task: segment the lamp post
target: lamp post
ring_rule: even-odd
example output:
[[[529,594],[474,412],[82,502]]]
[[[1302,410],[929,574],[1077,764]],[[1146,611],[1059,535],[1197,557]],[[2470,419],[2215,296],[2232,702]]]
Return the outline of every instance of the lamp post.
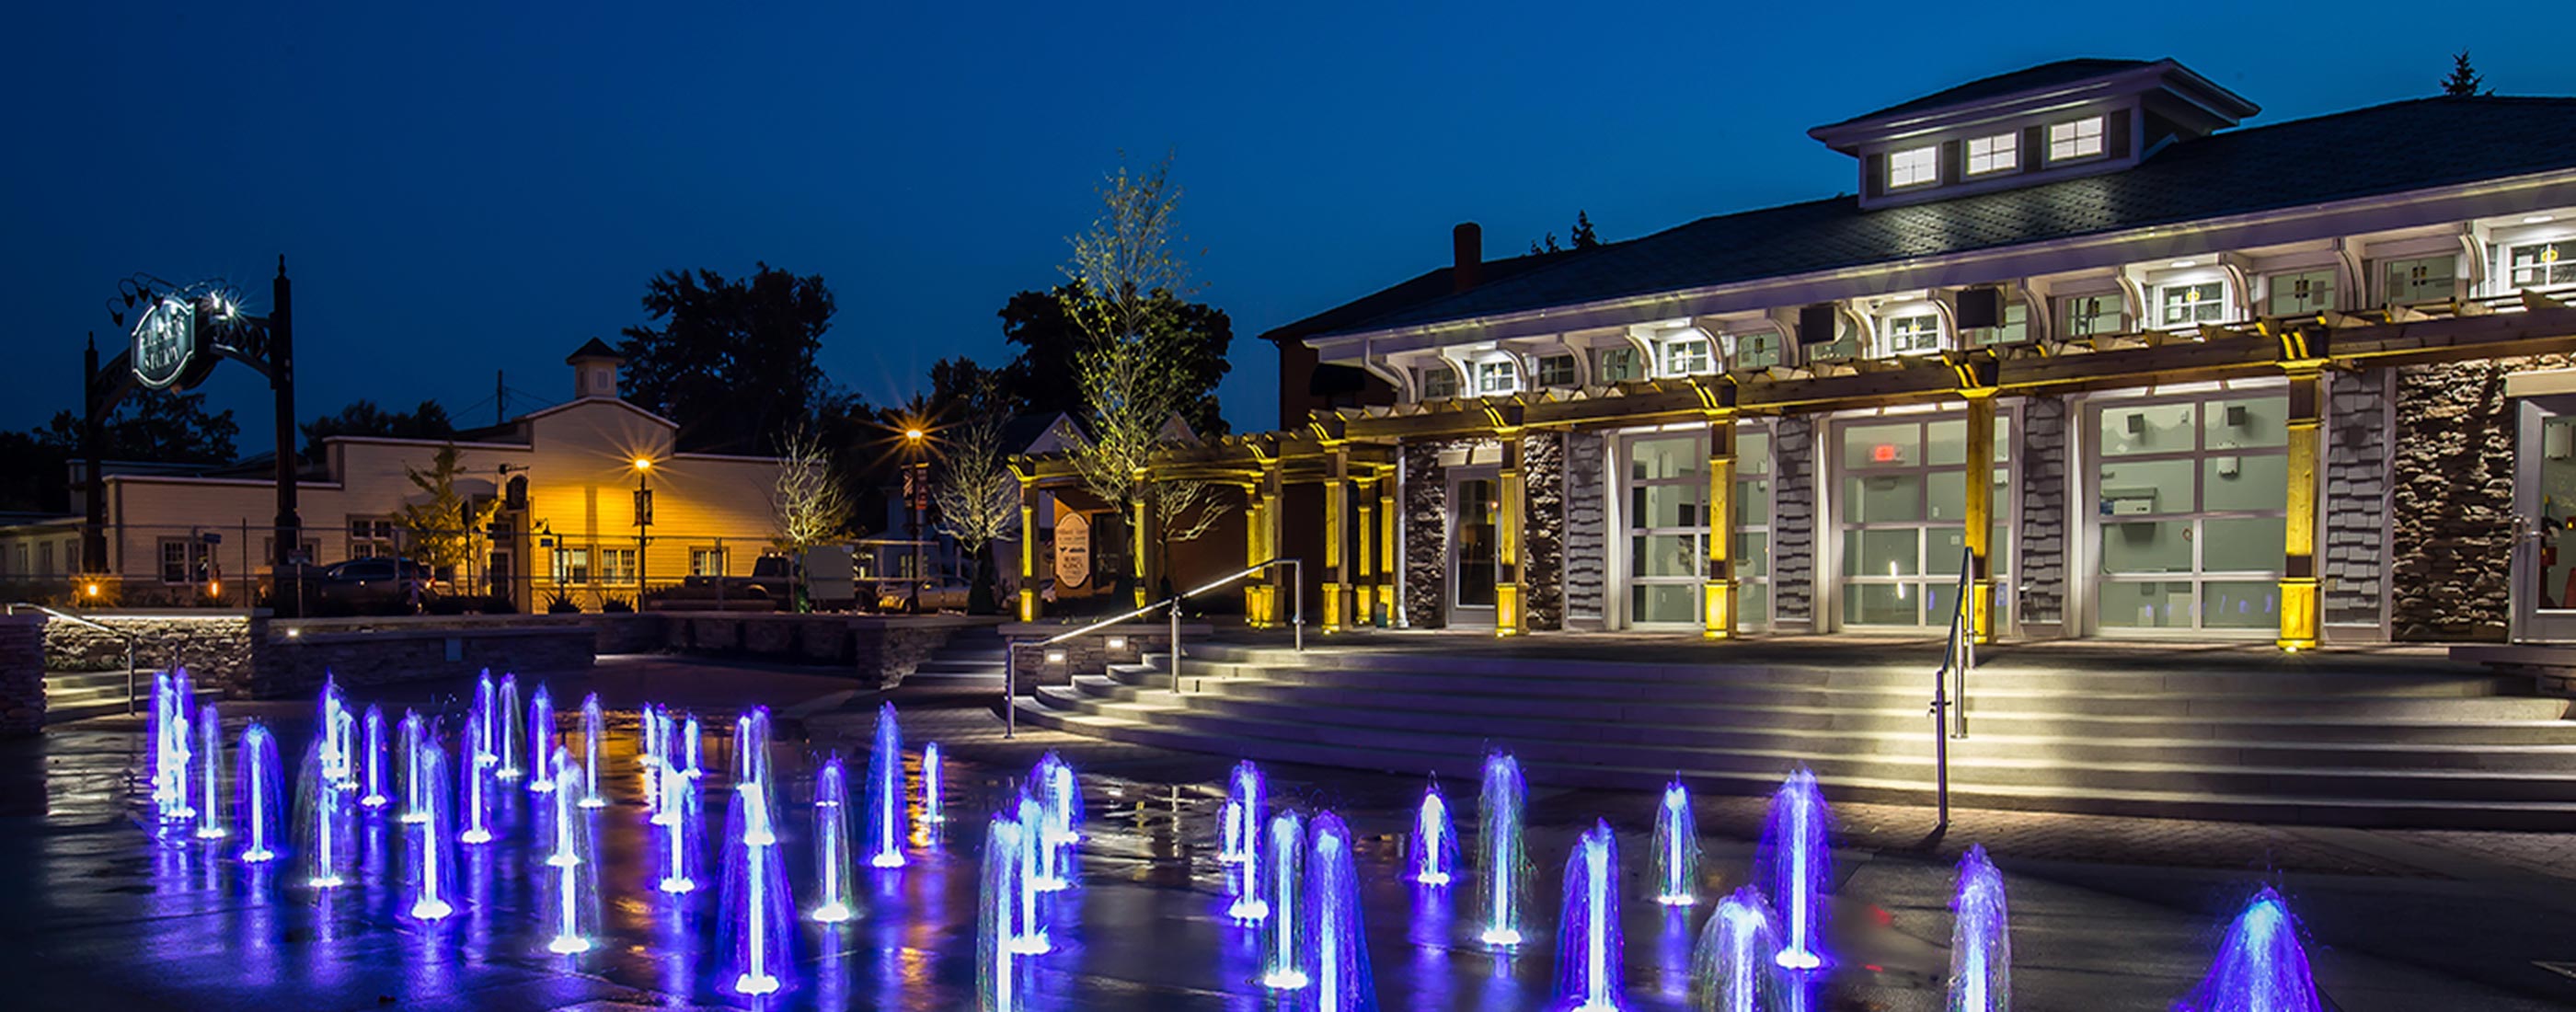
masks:
[[[924,454],[927,432],[918,423],[906,427],[903,435],[909,460],[905,488],[909,511],[908,531],[913,561],[910,586],[905,609],[908,614],[918,614],[921,585],[926,575],[921,542],[924,509],[928,495],[927,482],[927,461]]]
[[[635,523],[638,541],[635,574],[637,593],[635,604],[638,613],[644,610],[645,576],[645,562],[649,545],[648,534],[653,520],[652,509],[652,495],[648,482],[654,464],[649,457],[638,455],[631,462],[639,480],[635,496]]]

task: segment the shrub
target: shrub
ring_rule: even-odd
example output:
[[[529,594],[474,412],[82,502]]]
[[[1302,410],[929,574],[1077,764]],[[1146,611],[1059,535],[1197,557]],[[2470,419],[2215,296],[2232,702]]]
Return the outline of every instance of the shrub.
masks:
[[[615,596],[603,597],[601,608],[602,613],[623,614],[629,614],[636,611],[634,601],[630,598]]]
[[[568,614],[579,613],[582,609],[567,595],[559,591],[549,594],[545,609],[548,614]]]

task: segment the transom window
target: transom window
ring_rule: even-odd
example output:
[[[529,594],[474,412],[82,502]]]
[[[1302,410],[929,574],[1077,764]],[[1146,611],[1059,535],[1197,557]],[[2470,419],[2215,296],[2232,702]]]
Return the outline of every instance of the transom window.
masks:
[[[1887,317],[1884,326],[1885,347],[1889,355],[1921,354],[1939,351],[1941,346],[1941,323],[1938,314],[1928,312]]]
[[[1706,335],[1693,332],[1686,336],[1667,339],[1657,343],[1660,357],[1659,373],[1664,376],[1685,376],[1707,374],[1716,370],[1711,342]]]
[[[2266,306],[2269,315],[2282,316],[2306,315],[2334,308],[2336,272],[2330,269],[2277,274],[2268,277]]]
[[[2456,256],[2443,256],[2385,261],[2383,294],[2387,303],[2395,304],[2447,301],[2454,297],[2457,260]]]
[[[1517,392],[1519,377],[1515,364],[1507,359],[1492,359],[1475,363],[1474,368],[1477,394],[1481,396],[1507,394]]]
[[[2060,300],[2063,333],[2071,337],[2110,335],[2125,333],[2127,328],[2124,300],[2118,295],[2104,294],[2068,297]]]
[[[2018,167],[2017,154],[2019,134],[2014,131],[1990,136],[1970,139],[1966,145],[1966,169],[1969,176],[1978,176],[2010,171]]]
[[[1544,387],[1563,387],[1576,385],[1576,360],[1572,353],[1557,353],[1540,357],[1537,362],[1537,385]]]
[[[1642,378],[1637,350],[1630,346],[1601,348],[1596,354],[1596,375],[1601,383],[1608,384],[1634,381]]]
[[[2224,282],[2216,281],[2163,285],[2159,290],[2159,327],[2184,327],[2224,320],[2226,314]]]
[[[1432,366],[1421,371],[1421,382],[1422,397],[1427,399],[1440,398],[1450,398],[1456,396],[1458,387],[1456,373],[1446,366]]]
[[[2048,129],[2049,161],[2056,162],[2096,157],[2105,153],[2106,121],[2101,115],[2050,125]]]
[[[1888,157],[1887,183],[1889,190],[1930,184],[1938,181],[1938,149],[1935,145],[1891,152]]]
[[[1993,345],[2019,343],[2029,338],[2029,311],[2027,306],[2017,299],[2008,299],[2002,307],[1999,325],[1992,327],[1976,328],[1972,331],[1974,343],[1978,345]]]
[[[2515,246],[2508,251],[2509,283],[2516,288],[2533,288],[2576,283],[2576,239]]]
[[[1735,335],[1732,368],[1739,370],[1756,370],[1781,365],[1783,361],[1784,343],[1779,332],[1775,330],[1760,330]]]

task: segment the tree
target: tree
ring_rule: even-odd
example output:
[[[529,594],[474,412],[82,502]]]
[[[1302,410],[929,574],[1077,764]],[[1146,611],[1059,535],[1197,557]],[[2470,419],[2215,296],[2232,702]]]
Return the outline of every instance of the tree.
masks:
[[[491,497],[476,503],[457,492],[454,481],[461,471],[459,450],[452,443],[439,449],[427,471],[405,466],[406,476],[427,498],[425,502],[407,502],[400,507],[399,525],[405,530],[409,556],[451,580],[481,554],[478,546],[500,503]]]
[[[209,415],[204,409],[204,393],[178,394],[146,390],[128,396],[102,425],[102,458],[106,460],[175,463],[222,464],[234,461],[239,427],[230,409]],[[41,443],[62,449],[72,459],[82,456],[81,419],[74,411],[60,411],[35,435]]]
[[[1019,529],[1021,498],[1018,480],[1006,461],[1013,449],[1004,444],[1004,432],[1012,413],[1002,405],[1006,397],[997,375],[987,372],[975,388],[959,393],[957,422],[949,426],[942,478],[933,495],[940,517],[939,529],[957,540],[971,566],[968,613],[993,614],[1000,610],[993,591],[992,566],[986,551],[995,542],[1010,538]]]
[[[1007,369],[990,369],[962,356],[938,361],[930,368],[931,388],[928,405],[932,418],[944,423],[953,423],[970,419],[970,414],[987,413],[998,415],[1004,421],[1020,412],[1018,400],[1009,382]]]
[[[844,485],[836,478],[829,452],[810,429],[800,427],[790,430],[778,444],[779,471],[771,494],[775,540],[781,549],[800,551],[841,533],[850,513],[850,499]]]
[[[1577,218],[1570,235],[1571,248],[1578,250],[1594,248],[1602,245],[1588,216],[1588,212],[1579,209]]]
[[[833,297],[820,275],[799,277],[760,262],[752,277],[732,281],[713,271],[667,271],[651,280],[640,303],[657,326],[630,326],[623,331],[626,399],[678,421],[684,442],[693,447],[751,453],[776,444],[810,419],[812,409],[827,390],[813,358],[836,310]]]
[[[1181,241],[1174,218],[1180,191],[1169,181],[1169,159],[1135,174],[1122,165],[1101,188],[1102,212],[1086,232],[1071,239],[1073,258],[1064,270],[1073,285],[1059,291],[1068,315],[1086,337],[1075,356],[1075,384],[1081,392],[1088,439],[1075,439],[1073,462],[1087,490],[1139,524],[1169,510],[1156,505],[1165,498],[1213,510],[1202,482],[1153,479],[1150,464],[1164,437],[1165,422],[1207,391],[1190,388],[1181,341],[1186,329],[1179,306],[1191,291],[1190,269],[1173,247]],[[1135,556],[1122,580],[1142,605],[1152,566],[1144,554],[1147,531],[1130,531]]]
[[[431,400],[423,400],[412,412],[386,412],[368,399],[359,399],[345,406],[336,414],[319,416],[314,421],[298,426],[306,439],[302,458],[308,462],[321,462],[325,439],[332,436],[373,436],[413,439],[441,439],[454,435],[455,429],[443,407]]]
[[[2483,79],[2472,67],[2469,51],[2463,50],[2454,55],[2454,65],[2450,74],[2441,81],[2442,94],[2451,97],[2471,97],[2494,94],[2492,89],[2483,89]]]
[[[0,512],[25,512],[61,515],[71,512],[67,463],[71,455],[63,448],[41,439],[33,432],[0,430]]]
[[[1078,354],[1092,339],[1068,307],[1089,297],[1077,280],[1044,292],[1026,291],[1015,294],[1000,312],[1005,338],[1022,350],[1003,370],[1005,385],[1023,412],[1080,415],[1086,409],[1081,389],[1065,379],[1076,375]],[[1169,380],[1177,389],[1175,410],[1201,435],[1221,435],[1228,431],[1215,390],[1232,365],[1227,357],[1232,337],[1230,317],[1222,310],[1168,292],[1150,295],[1147,316],[1160,322],[1155,333],[1156,354],[1172,365]]]

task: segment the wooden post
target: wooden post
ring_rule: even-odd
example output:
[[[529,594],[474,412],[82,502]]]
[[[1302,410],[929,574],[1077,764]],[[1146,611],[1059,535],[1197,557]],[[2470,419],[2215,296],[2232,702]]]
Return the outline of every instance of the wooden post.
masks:
[[[1038,497],[1034,479],[1024,471],[1019,477],[1020,501],[1018,615],[1022,623],[1038,621],[1040,601],[1037,573],[1037,551],[1040,528],[1036,517]]]
[[[1706,552],[1703,594],[1703,638],[1713,640],[1734,638],[1737,626],[1737,589],[1732,556],[1737,514],[1734,501],[1737,460],[1736,421],[1732,410],[1709,411],[1709,452],[1706,464],[1708,486],[1706,492]]]
[[[1518,404],[1505,409],[1487,408],[1494,420],[1494,432],[1501,445],[1496,533],[1497,584],[1496,589],[1495,634],[1498,638],[1518,636],[1525,630],[1522,558],[1526,492],[1524,471],[1521,416]]]
[[[1995,624],[1991,557],[1994,514],[1992,475],[1994,467],[1995,389],[1991,386],[1964,390],[1967,399],[1964,458],[1964,542],[1968,552],[1970,602],[1966,602],[1969,632],[1976,645],[1993,643]]]
[[[1398,487],[1396,467],[1388,467],[1380,471],[1378,529],[1374,536],[1378,539],[1381,564],[1377,596],[1383,609],[1384,623],[1391,628],[1396,624],[1399,608],[1396,598],[1401,561],[1398,552],[1398,533],[1401,516],[1397,501]]]
[[[2307,359],[2284,363],[2289,375],[2289,415],[2286,428],[2287,450],[2287,475],[2284,574],[2280,581],[2280,633],[2276,645],[2288,652],[2319,646],[2321,617],[2316,559],[2318,507],[2316,488],[2319,464],[2324,385],[2321,360]]]
[[[1324,597],[1323,631],[1329,634],[1347,630],[1352,586],[1348,546],[1349,480],[1347,443],[1332,442],[1327,445],[1328,471],[1324,484],[1324,562],[1327,575]]]
[[[1376,573],[1377,557],[1377,495],[1375,490],[1379,477],[1374,468],[1364,468],[1362,473],[1356,476],[1357,520],[1354,542],[1356,554],[1353,626],[1366,627],[1375,625],[1378,605]]]

